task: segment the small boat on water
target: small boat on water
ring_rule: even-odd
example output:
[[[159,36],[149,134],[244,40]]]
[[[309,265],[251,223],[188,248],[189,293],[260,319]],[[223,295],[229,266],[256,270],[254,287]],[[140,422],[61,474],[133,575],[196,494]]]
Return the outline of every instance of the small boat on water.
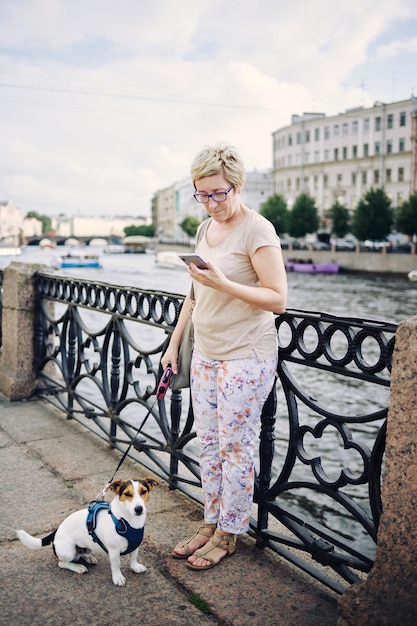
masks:
[[[319,273],[328,274],[333,274],[338,273],[340,268],[339,264],[335,262],[331,262],[315,263],[310,259],[306,260],[302,259],[289,259],[286,263],[286,268],[287,272],[311,273],[315,274]]]
[[[110,244],[105,247],[104,246],[103,252],[106,254],[124,254],[126,251],[125,246],[120,244]]]
[[[59,266],[62,268],[72,268],[76,267],[95,268],[100,268],[101,266],[98,254],[89,253],[75,252],[68,252],[68,253],[59,257]]]
[[[413,281],[417,281],[417,270],[413,270],[409,272],[408,275],[407,274],[409,280],[415,282]]]
[[[8,246],[0,246],[0,256],[17,256],[21,254],[21,249],[20,247]]]
[[[155,261],[158,267],[169,269],[175,269],[184,270],[185,266],[184,262],[179,257],[180,252],[165,250],[167,251],[161,251],[156,254]]]

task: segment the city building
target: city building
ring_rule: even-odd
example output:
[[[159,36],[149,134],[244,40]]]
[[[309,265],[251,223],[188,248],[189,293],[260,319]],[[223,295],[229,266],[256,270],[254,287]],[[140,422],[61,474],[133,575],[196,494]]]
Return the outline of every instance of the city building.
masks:
[[[117,238],[124,237],[125,233],[124,229],[129,226],[142,226],[147,224],[147,219],[144,217],[115,217],[117,216],[110,217],[106,216],[98,217],[69,216],[61,215],[57,218],[53,218],[53,227],[57,236],[66,237],[113,237]]]
[[[387,104],[376,102],[372,108],[359,107],[329,118],[323,113],[305,113],[301,116],[293,114],[290,125],[279,129],[272,134],[273,144],[273,165],[272,172],[274,192],[284,196],[290,209],[299,193],[307,192],[314,198],[320,214],[324,216],[327,211],[337,200],[352,211],[363,195],[371,188],[384,188],[395,209],[417,189],[417,98]]]
[[[21,243],[20,240],[22,235],[23,225],[23,215],[21,209],[15,206],[13,202],[7,201],[0,201],[0,245],[13,246],[17,246]]]

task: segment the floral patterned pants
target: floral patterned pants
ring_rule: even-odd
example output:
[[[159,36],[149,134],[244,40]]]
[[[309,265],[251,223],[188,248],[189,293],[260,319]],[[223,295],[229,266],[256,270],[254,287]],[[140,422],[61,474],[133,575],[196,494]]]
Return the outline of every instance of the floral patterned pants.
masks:
[[[245,533],[248,529],[254,489],[254,450],[259,438],[260,418],[262,408],[274,384],[277,366],[277,356],[259,362],[256,357],[232,360],[211,360],[194,350],[191,368],[191,385],[195,425],[200,448],[200,465],[204,506],[204,515],[206,523],[217,523],[220,529],[227,533],[238,534]]]

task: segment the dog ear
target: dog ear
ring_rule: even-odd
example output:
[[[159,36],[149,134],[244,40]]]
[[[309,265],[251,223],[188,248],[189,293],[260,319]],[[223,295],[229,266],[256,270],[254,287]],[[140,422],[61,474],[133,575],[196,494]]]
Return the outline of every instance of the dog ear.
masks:
[[[151,490],[156,487],[159,486],[160,483],[155,479],[151,477],[145,477],[144,481],[148,484],[150,490]]]
[[[116,479],[118,480],[114,480],[109,486],[108,489],[112,491],[113,493],[118,494],[123,481],[120,479]]]

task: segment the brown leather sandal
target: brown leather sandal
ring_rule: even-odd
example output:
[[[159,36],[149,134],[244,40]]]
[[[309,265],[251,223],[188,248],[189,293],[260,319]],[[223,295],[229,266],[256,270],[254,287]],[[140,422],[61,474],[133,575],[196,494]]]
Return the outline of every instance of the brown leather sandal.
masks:
[[[201,566],[194,565],[194,563],[187,562],[187,567],[193,570],[207,570],[212,568],[219,564],[222,560],[236,551],[236,547],[237,535],[223,535],[216,529],[213,536],[202,549],[198,549],[194,553],[195,558],[202,558],[210,563],[209,565]],[[207,555],[216,548],[226,551],[226,554],[217,561]]]
[[[182,560],[186,559],[194,553],[190,550],[189,545],[194,538],[198,535],[202,535],[210,539],[213,535],[216,529],[216,524],[203,523],[199,526],[197,530],[191,538],[187,541],[182,542],[178,547],[183,548],[186,552],[183,554],[179,554],[173,550],[171,554],[173,558],[178,560]],[[201,546],[198,550],[205,546]]]

